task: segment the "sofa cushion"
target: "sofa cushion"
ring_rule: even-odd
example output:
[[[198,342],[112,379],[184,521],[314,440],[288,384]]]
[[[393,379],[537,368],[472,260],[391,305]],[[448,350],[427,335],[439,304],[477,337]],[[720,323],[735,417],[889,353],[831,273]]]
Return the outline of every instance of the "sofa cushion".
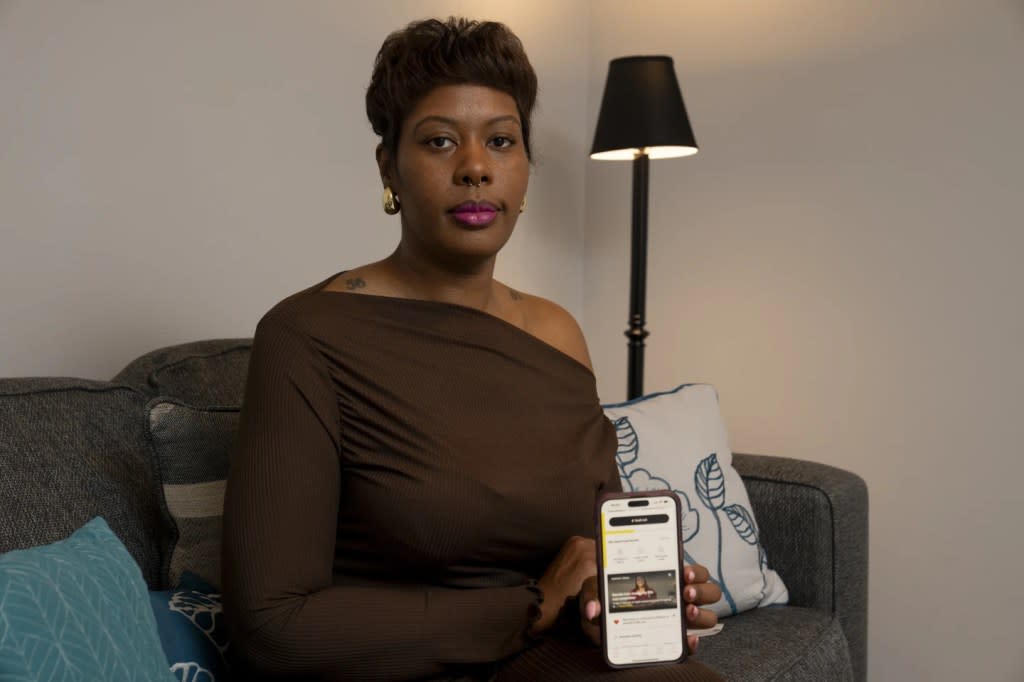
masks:
[[[192,405],[203,406],[223,405],[236,406],[242,403],[252,339],[223,339],[201,341],[171,346],[147,353],[134,360],[114,377],[113,381],[134,386],[151,396],[171,396]]]
[[[229,646],[220,593],[196,575],[186,572],[176,589],[149,593],[151,605],[155,616],[161,643],[170,669],[181,682],[222,682],[228,678],[225,654]]]
[[[697,654],[698,659],[714,669],[731,682],[755,682],[812,681],[846,682],[854,679],[846,641],[838,620],[819,610],[788,606],[773,606],[754,610],[726,619],[722,633],[701,639]]]
[[[95,516],[103,516],[139,565],[150,588],[160,588],[161,553],[169,547],[171,527],[163,523],[157,501],[159,486],[147,437],[144,406],[147,397],[131,387],[81,379],[59,378],[0,379],[0,552],[50,543],[65,538]]]
[[[708,384],[688,384],[667,392],[653,394],[625,403],[605,406],[605,412],[615,427],[620,442],[616,456],[623,491],[666,489],[674,490],[681,503],[684,550],[687,562],[705,565],[722,590],[722,599],[709,607],[721,617],[733,615],[758,606],[785,603],[789,595],[779,575],[768,567],[768,560],[760,542],[758,529],[743,481],[734,469],[715,389]]]
[[[102,518],[95,518],[61,542],[10,552],[0,558],[0,680],[137,680],[141,682],[170,682],[175,679],[166,664],[147,590],[138,566]]]
[[[220,558],[223,504],[230,451],[238,425],[239,413],[238,408],[218,407],[195,408],[173,399],[156,398],[147,403],[148,423],[157,468],[160,473],[162,488],[159,500],[164,519],[174,530],[171,550],[162,567],[164,584],[175,585],[184,571],[191,571],[215,586],[220,585]]]

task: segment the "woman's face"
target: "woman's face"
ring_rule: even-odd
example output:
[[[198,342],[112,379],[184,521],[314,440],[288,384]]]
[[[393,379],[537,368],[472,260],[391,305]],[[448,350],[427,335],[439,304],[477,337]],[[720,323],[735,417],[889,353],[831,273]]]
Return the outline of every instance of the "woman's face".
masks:
[[[506,93],[480,85],[447,85],[434,89],[419,101],[404,121],[397,147],[397,157],[393,159],[381,147],[377,154],[382,176],[401,200],[402,244],[419,256],[430,260],[474,266],[493,258],[511,236],[527,188],[529,165],[522,136],[521,122],[514,99]]]
[[[646,589],[646,580],[643,576],[638,576],[636,580],[636,585],[637,587],[642,589]]]

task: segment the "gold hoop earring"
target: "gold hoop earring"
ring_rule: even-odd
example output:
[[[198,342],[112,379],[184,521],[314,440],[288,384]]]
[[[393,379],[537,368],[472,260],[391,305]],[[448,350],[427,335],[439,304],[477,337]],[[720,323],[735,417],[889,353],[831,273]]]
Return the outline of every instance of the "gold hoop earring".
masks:
[[[386,186],[384,189],[382,202],[385,213],[389,215],[394,215],[400,212],[401,206],[398,195],[394,194],[390,186]]]
[[[521,213],[525,212],[527,205],[527,200],[525,196],[521,204],[519,213],[520,212]]]

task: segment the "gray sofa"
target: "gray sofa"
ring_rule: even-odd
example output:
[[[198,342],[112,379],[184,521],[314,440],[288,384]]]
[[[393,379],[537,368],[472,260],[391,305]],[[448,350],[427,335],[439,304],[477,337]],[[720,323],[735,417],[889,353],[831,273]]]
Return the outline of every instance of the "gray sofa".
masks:
[[[156,350],[131,362],[109,382],[51,377],[0,379],[0,553],[63,539],[95,515],[104,516],[138,562],[150,589],[165,589],[169,550],[177,529],[161,514],[158,502],[160,483],[147,426],[147,404],[157,396],[168,396],[193,406],[239,406],[243,392],[250,342],[244,339],[203,341]],[[733,462],[746,483],[769,561],[789,586],[790,605],[760,609],[726,619],[724,632],[702,641],[698,656],[730,680],[807,680],[811,682],[866,679],[867,569],[867,492],[864,482],[854,474],[817,463],[777,457],[736,454]]]

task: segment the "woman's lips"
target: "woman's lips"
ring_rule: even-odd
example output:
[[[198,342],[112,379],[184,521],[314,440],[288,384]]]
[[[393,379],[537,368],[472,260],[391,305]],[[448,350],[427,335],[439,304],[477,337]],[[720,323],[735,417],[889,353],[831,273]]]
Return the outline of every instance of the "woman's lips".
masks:
[[[482,227],[487,225],[494,221],[498,211],[497,207],[487,202],[466,202],[450,210],[450,212],[456,220],[466,225],[474,227]]]

